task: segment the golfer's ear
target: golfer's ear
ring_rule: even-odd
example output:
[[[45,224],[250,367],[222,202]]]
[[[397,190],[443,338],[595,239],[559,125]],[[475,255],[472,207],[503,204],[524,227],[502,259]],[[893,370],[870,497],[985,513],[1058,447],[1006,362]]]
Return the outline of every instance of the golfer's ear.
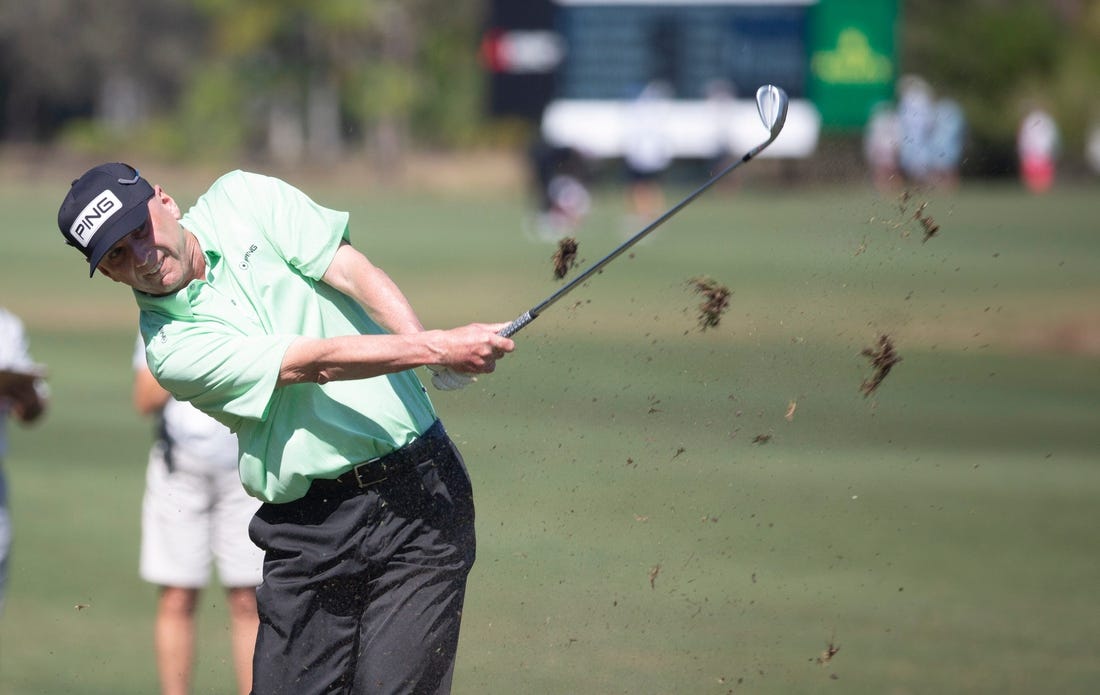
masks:
[[[168,194],[164,190],[159,184],[154,187],[154,194],[160,203],[166,207],[175,219],[179,220],[182,216],[181,210],[175,200]]]

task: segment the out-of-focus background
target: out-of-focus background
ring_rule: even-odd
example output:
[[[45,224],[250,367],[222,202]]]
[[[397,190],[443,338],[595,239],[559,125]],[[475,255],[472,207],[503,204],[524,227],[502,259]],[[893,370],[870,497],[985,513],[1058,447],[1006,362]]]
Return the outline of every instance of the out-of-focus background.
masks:
[[[424,154],[520,153],[539,140],[552,147],[574,147],[610,179],[609,162],[626,154],[632,118],[628,108],[650,83],[662,86],[673,117],[665,122],[666,146],[677,161],[701,163],[747,137],[743,111],[734,108],[767,81],[783,86],[794,100],[788,132],[771,153],[790,160],[790,173],[811,180],[861,177],[862,137],[883,111],[895,112],[907,93],[920,108],[946,100],[959,107],[966,143],[959,167],[964,176],[1003,178],[1016,171],[1018,130],[1029,111],[1048,112],[1060,133],[1060,170],[1082,176],[1096,163],[1100,27],[1096,2],[1089,0],[988,0],[972,3],[887,0],[701,0],[694,2],[563,0],[439,0],[306,3],[172,0],[147,4],[45,0],[37,3],[7,3],[0,10],[0,132],[7,160],[43,166],[64,153],[93,161],[122,155],[147,161],[292,167],[345,165],[384,184],[443,175],[420,172],[417,163]]]
[[[510,320],[558,288],[551,257],[560,238],[579,241],[578,273],[765,137],[751,99],[761,83],[781,85],[793,101],[779,140],[520,333],[517,352],[467,390],[431,396],[470,464],[479,510],[479,560],[472,576],[455,680],[455,693],[1092,693],[1100,682],[1096,656],[1100,469],[1100,3],[1095,0],[796,0],[792,1],[440,0],[302,2],[43,0],[0,5],[0,205],[6,220],[0,262],[0,303],[24,319],[34,357],[48,367],[53,407],[41,425],[11,428],[6,467],[16,534],[7,599],[0,622],[0,693],[152,693],[157,686],[151,641],[155,591],[137,578],[139,515],[150,426],[128,406],[136,311],[127,289],[96,277],[56,231],[56,209],[70,180],[101,160],[127,160],[187,207],[221,171],[241,167],[284,177],[327,206],[351,210],[353,240],[401,284],[428,327]],[[232,682],[223,599],[215,584],[204,594],[196,693],[229,692]],[[695,281],[705,277],[731,291],[718,324],[704,329]],[[885,335],[902,359],[868,395],[872,353]]]

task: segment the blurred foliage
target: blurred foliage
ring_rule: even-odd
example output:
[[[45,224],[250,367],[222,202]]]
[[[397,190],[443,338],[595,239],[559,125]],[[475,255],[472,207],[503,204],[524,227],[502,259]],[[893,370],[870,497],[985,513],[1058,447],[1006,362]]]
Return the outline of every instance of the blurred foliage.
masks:
[[[168,157],[256,155],[296,158],[345,156],[364,149],[388,163],[413,141],[422,147],[446,148],[519,141],[525,129],[484,119],[484,80],[477,61],[477,45],[486,9],[482,0],[175,0],[136,4],[123,0],[38,0],[0,3],[0,137],[6,141],[63,142],[86,150],[114,151],[122,143]],[[1080,152],[1088,125],[1100,117],[1100,0],[901,0],[900,71],[921,74],[938,92],[957,98],[968,114],[972,147],[985,161],[971,161],[972,169],[993,170],[1014,158],[1014,131],[1026,105],[1042,102],[1060,123],[1067,152]]]
[[[247,152],[260,155],[275,152],[273,119],[282,119],[282,137],[298,129],[301,143],[283,142],[284,152],[336,156],[344,146],[368,145],[379,130],[389,134],[383,145],[399,152],[409,131],[419,142],[448,146],[475,141],[481,119],[480,78],[475,57],[482,7],[478,0],[333,0],[318,4],[304,0],[170,0],[136,5],[118,0],[43,0],[33,3],[2,3],[0,12],[0,134],[5,140],[45,142],[58,139],[82,150],[112,151],[123,143],[165,156],[188,157]],[[39,50],[48,41],[51,51]]]

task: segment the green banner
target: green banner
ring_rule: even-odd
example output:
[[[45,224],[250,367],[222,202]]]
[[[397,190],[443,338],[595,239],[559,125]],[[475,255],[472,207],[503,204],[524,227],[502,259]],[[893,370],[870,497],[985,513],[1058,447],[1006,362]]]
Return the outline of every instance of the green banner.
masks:
[[[852,130],[861,129],[866,123],[873,107],[880,102],[893,100],[897,70],[896,39],[899,17],[899,0],[821,0],[811,10],[809,26],[810,72],[808,95],[821,112],[823,129]]]

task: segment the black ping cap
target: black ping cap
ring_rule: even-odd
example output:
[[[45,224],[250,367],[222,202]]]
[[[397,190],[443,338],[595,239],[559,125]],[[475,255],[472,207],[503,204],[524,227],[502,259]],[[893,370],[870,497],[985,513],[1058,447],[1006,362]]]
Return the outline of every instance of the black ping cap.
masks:
[[[123,163],[107,163],[92,168],[73,182],[59,209],[58,226],[68,244],[82,251],[89,263],[91,277],[103,257],[118,241],[144,224],[148,218],[147,202],[154,194],[154,190],[135,168]]]

